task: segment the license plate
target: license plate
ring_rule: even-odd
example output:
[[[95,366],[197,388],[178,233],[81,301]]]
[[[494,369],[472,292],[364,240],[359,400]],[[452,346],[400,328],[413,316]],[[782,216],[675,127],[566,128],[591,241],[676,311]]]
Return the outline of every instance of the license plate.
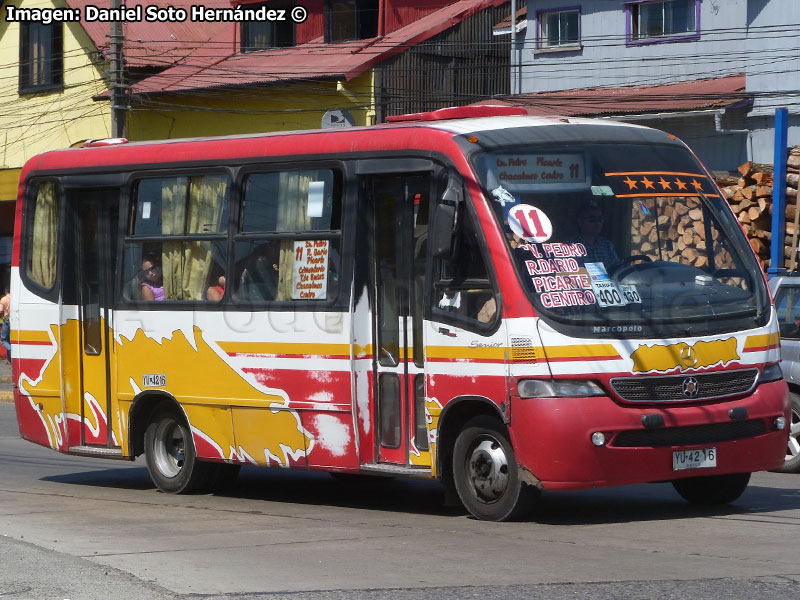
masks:
[[[143,387],[166,387],[166,374],[143,374]]]
[[[709,468],[717,466],[716,460],[717,454],[716,448],[706,448],[697,450],[673,451],[673,471],[681,470],[703,468]]]

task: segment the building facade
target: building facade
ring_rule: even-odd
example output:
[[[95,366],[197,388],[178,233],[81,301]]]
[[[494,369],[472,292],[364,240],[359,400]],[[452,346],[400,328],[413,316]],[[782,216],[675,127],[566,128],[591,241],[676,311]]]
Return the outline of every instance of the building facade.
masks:
[[[714,169],[729,170],[748,159],[767,163],[773,160],[774,115],[776,107],[789,107],[790,119],[789,145],[800,143],[800,36],[795,35],[800,22],[800,2],[789,0],[530,0],[519,20],[515,43],[512,89],[533,107],[549,98],[552,104],[561,98],[564,113],[602,115],[661,128],[681,137]],[[651,103],[631,110],[630,104],[649,90],[669,85],[661,98],[650,95]],[[698,93],[690,84],[698,81],[719,81],[718,89]],[[744,77],[744,89],[720,85],[736,76]],[[558,94],[572,89],[572,100]],[[690,109],[678,101],[693,99]],[[630,96],[620,93],[630,88]]]

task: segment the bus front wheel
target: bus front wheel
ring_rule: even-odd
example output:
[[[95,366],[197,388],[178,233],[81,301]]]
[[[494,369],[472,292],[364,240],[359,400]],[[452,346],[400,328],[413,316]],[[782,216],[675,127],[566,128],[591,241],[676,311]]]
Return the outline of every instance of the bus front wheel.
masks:
[[[162,410],[156,413],[146,428],[144,438],[146,465],[151,478],[160,491],[170,493],[187,493],[200,491],[214,483],[217,464],[200,462],[197,458],[190,429],[185,420],[174,412]]]
[[[503,521],[519,519],[526,514],[531,507],[536,496],[536,491],[521,481],[515,455],[505,427],[498,419],[482,415],[469,420],[456,439],[453,451],[453,475],[457,492],[466,509],[476,518],[491,521]]]
[[[751,477],[751,473],[741,473],[737,474],[730,474],[710,476],[692,477],[673,481],[672,485],[681,497],[693,504],[704,505],[713,505],[726,504],[734,501],[740,497],[745,490]]]

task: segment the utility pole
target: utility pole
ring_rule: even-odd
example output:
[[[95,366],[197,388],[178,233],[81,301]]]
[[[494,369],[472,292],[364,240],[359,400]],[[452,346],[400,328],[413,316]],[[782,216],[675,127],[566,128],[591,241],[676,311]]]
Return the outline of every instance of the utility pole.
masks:
[[[124,39],[121,19],[117,18],[110,22],[110,55],[111,75],[111,115],[112,137],[119,138],[126,138],[126,106],[124,74],[123,43]],[[112,13],[116,12],[118,18],[122,0],[110,0],[110,6]]]
[[[516,0],[510,0],[511,4],[511,21],[510,44],[510,94],[515,95],[515,75],[517,71],[514,64],[516,39],[516,17],[517,5]]]

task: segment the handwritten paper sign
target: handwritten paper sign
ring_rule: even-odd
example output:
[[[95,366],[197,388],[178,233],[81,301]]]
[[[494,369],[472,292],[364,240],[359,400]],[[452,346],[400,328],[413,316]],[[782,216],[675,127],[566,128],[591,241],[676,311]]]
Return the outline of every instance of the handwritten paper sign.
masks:
[[[326,299],[329,255],[329,240],[324,240],[294,241],[294,250],[292,299]]]

